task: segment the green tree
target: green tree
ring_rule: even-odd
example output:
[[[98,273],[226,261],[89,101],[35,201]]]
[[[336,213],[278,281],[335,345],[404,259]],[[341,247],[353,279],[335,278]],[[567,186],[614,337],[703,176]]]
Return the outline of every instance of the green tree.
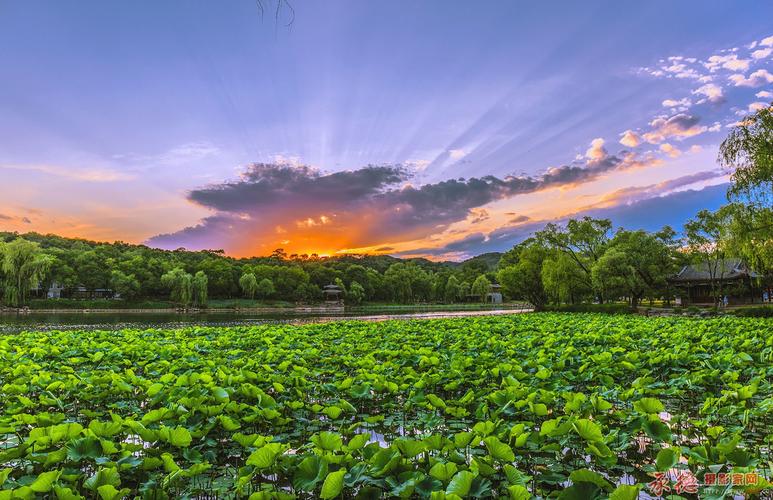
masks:
[[[612,247],[608,249],[594,265],[592,271],[593,278],[596,289],[602,291],[608,299],[624,296],[629,297],[631,306],[635,308],[648,289],[644,280],[637,272],[635,258],[621,249]]]
[[[140,290],[140,284],[134,275],[128,275],[119,270],[113,270],[111,273],[110,284],[111,288],[123,298],[129,300],[136,298]]]
[[[592,296],[593,288],[587,285],[582,271],[575,261],[565,254],[553,252],[543,261],[542,274],[543,286],[550,299],[557,303],[574,303],[579,302]]]
[[[26,304],[30,290],[40,285],[47,273],[53,260],[52,257],[42,252],[38,243],[28,241],[22,238],[18,238],[13,241],[0,246],[0,257],[2,257],[1,267],[5,280],[5,299],[8,304],[15,307],[20,307]]]
[[[594,264],[603,255],[610,240],[609,235],[612,227],[610,219],[595,219],[586,216],[579,220],[571,219],[564,228],[552,223],[547,224],[545,228],[535,234],[538,241],[548,248],[553,249],[566,255],[578,265],[584,283],[589,289],[593,287],[592,269]],[[604,297],[599,292],[598,296],[599,301],[603,301]]]
[[[275,287],[273,282],[269,278],[264,278],[258,283],[256,292],[258,297],[262,299],[267,299],[276,293]]]
[[[716,211],[702,210],[684,225],[684,234],[687,247],[694,260],[702,264],[708,272],[711,292],[717,306],[723,294],[723,281],[725,269],[725,263],[729,237],[729,218],[733,213],[727,206]]]
[[[517,262],[500,269],[497,274],[497,279],[506,294],[511,298],[524,299],[531,303],[536,310],[542,310],[547,302],[547,294],[543,285],[542,274],[543,264],[548,255],[548,251],[544,246],[534,239],[528,239],[514,248],[517,258]],[[512,254],[507,262],[513,262]]]
[[[356,281],[352,281],[347,292],[346,297],[348,301],[358,306],[364,300],[365,296],[365,289]]]
[[[192,280],[192,298],[194,306],[202,307],[206,306],[208,301],[208,286],[209,280],[207,275],[202,271],[197,271]]]
[[[193,277],[182,268],[177,267],[164,274],[161,278],[161,282],[170,292],[170,299],[181,306],[186,307],[191,304],[193,292]]]
[[[773,205],[773,106],[768,106],[747,117],[731,130],[730,134],[721,144],[718,157],[719,162],[732,172],[732,185],[729,192],[730,196],[746,199],[752,203],[769,208]]]
[[[455,275],[451,275],[448,279],[445,286],[444,293],[444,301],[447,303],[456,303],[459,293],[459,282]]]
[[[485,275],[479,275],[475,280],[472,285],[471,290],[471,294],[478,296],[481,302],[486,302],[487,296],[490,291],[491,287],[491,283]]]
[[[258,287],[258,281],[253,273],[243,273],[239,280],[239,284],[245,296],[250,299],[254,299],[256,295]]]

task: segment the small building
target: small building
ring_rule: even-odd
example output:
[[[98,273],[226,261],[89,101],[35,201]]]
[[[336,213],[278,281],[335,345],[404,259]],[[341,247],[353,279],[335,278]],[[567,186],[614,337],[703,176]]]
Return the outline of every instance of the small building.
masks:
[[[742,259],[735,258],[727,259],[688,265],[683,267],[679,272],[667,281],[676,289],[676,304],[681,305],[713,305],[715,301],[714,292],[719,293],[721,288],[720,303],[726,296],[728,305],[750,304],[762,301],[762,291],[758,284],[759,275],[749,268]]]
[[[326,302],[341,302],[343,292],[340,287],[334,284],[330,284],[323,287],[323,292],[324,298]]]
[[[55,281],[53,281],[50,285],[46,293],[46,297],[49,299],[58,299],[62,298],[62,294],[65,289],[63,285]]]
[[[494,304],[501,304],[503,301],[503,297],[501,291],[501,285],[494,283],[490,284],[490,291],[486,295],[486,302]]]

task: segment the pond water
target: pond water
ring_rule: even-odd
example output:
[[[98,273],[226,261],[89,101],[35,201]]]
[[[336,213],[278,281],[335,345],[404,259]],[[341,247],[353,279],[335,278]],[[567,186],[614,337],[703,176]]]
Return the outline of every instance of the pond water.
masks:
[[[126,328],[175,328],[198,325],[203,326],[232,326],[269,324],[326,322],[347,319],[356,319],[368,321],[380,321],[392,319],[422,319],[511,314],[531,311],[525,308],[519,309],[507,308],[473,311],[429,311],[395,312],[372,310],[364,311],[352,311],[308,312],[296,311],[261,313],[216,312],[189,314],[164,312],[132,313],[93,312],[31,313],[26,314],[8,313],[0,314],[0,333],[30,330],[99,329],[115,330]]]

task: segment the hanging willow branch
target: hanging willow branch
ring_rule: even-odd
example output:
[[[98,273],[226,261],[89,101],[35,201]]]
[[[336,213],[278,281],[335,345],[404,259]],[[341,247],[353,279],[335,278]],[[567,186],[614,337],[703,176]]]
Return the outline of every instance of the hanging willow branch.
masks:
[[[295,11],[293,7],[288,0],[276,0],[276,5],[274,9],[274,13],[275,21],[278,24],[280,21],[280,16],[284,6],[289,12],[289,21],[284,25],[288,27],[293,24],[295,17]],[[262,0],[256,0],[256,4],[259,11],[262,19],[265,12],[265,7]]]

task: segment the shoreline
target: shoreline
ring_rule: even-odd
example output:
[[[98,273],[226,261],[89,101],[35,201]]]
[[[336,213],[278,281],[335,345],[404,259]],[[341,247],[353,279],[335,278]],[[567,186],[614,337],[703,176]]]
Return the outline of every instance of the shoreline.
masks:
[[[478,313],[522,311],[529,307],[520,304],[500,305],[489,307],[461,307],[451,304],[445,305],[377,305],[348,308],[344,306],[323,306],[277,307],[231,308],[202,308],[94,308],[27,309],[5,308],[0,309],[0,316],[29,316],[47,314],[165,314],[189,315],[210,314],[260,314],[293,315],[316,314],[322,315],[329,314],[342,314],[349,313],[366,315],[370,312],[374,313],[389,312],[421,313],[444,312],[474,312]]]

